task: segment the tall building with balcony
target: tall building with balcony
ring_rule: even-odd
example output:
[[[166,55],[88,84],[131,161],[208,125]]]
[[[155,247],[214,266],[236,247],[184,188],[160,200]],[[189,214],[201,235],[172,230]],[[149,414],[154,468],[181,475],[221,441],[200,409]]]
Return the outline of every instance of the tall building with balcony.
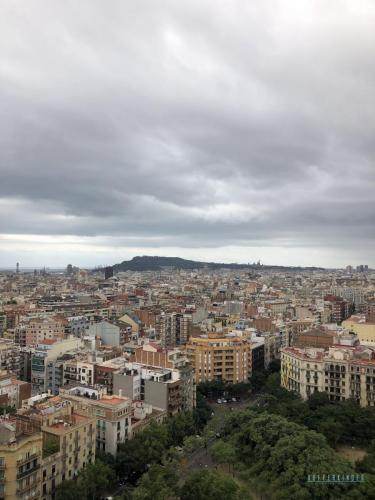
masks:
[[[62,481],[72,479],[89,464],[95,462],[96,438],[96,418],[73,406],[70,401],[66,401],[58,396],[51,396],[44,394],[39,396],[35,396],[26,401],[23,408],[19,409],[15,417],[18,432],[25,434],[40,434],[42,441],[42,459],[40,463],[41,472],[40,477],[40,494],[37,498],[45,500],[50,500],[54,498],[56,488]]]
[[[219,379],[229,383],[247,382],[252,370],[252,359],[251,342],[247,339],[239,337],[224,336],[216,333],[209,333],[207,336],[191,337],[186,347],[186,351],[190,364],[194,368],[195,378],[195,382],[198,384],[202,382],[211,381]]]
[[[42,437],[41,433],[34,433],[30,434],[16,431],[16,427],[15,423],[5,419],[0,420],[0,498],[12,500],[26,499],[35,500],[41,498],[41,475],[42,453]]]
[[[45,423],[42,427],[43,439],[45,449],[55,449],[57,454],[55,462],[56,468],[61,476],[61,481],[72,479],[83,469],[89,464],[95,462],[96,436],[95,418],[73,410],[71,412],[62,416],[58,416],[54,419]],[[50,492],[53,489],[51,484]],[[48,485],[46,490],[48,493]],[[55,487],[57,486],[55,481]]]
[[[166,348],[168,348],[186,344],[190,336],[192,325],[192,316],[189,314],[184,314],[175,312],[169,313],[161,313],[158,327],[159,331],[161,345]]]
[[[324,297],[324,301],[329,303],[332,309],[332,320],[339,323],[345,320],[349,315],[349,304],[346,300],[341,297],[336,296],[331,294],[329,294]]]
[[[375,406],[375,348],[353,345],[333,346],[326,350],[322,348],[283,348],[281,355],[281,386],[297,393],[305,400],[314,392],[326,392],[330,400],[334,402],[349,399],[356,401],[360,406]]]
[[[82,359],[74,359],[63,362],[63,385],[67,384],[78,383],[85,385],[94,385],[94,364],[90,362],[86,361]]]

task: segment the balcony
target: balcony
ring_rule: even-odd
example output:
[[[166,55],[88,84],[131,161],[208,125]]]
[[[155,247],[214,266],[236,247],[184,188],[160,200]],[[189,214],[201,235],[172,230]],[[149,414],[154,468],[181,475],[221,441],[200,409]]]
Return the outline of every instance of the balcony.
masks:
[[[40,467],[40,464],[37,464],[31,468],[24,471],[19,471],[17,474],[17,479],[21,479],[36,472]]]
[[[40,498],[40,493],[39,489],[38,484],[36,481],[35,483],[23,486],[18,486],[17,491],[17,495],[22,496],[26,493],[28,493],[27,498],[32,499],[36,498],[34,499]]]
[[[20,466],[24,464],[32,461],[36,459],[40,456],[40,451],[22,459],[17,460],[17,466]]]

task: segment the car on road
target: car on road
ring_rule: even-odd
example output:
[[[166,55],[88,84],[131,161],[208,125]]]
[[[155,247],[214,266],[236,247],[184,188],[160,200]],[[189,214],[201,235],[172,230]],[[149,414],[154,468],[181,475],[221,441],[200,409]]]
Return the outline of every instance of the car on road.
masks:
[[[220,404],[223,402],[222,399],[217,399],[217,403]]]

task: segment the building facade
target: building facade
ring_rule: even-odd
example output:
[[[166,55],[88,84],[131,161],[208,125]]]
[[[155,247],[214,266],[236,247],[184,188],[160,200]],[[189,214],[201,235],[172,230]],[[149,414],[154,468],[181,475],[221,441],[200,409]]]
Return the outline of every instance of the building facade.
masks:
[[[211,381],[219,379],[229,383],[247,382],[251,374],[252,368],[252,358],[251,343],[246,339],[238,337],[225,337],[219,334],[212,334],[202,337],[191,337],[186,347],[186,352],[190,363],[194,370],[195,383]]]
[[[334,346],[327,350],[320,348],[283,348],[281,355],[281,386],[297,393],[305,400],[314,392],[326,392],[331,401],[342,401],[351,398],[361,406],[375,406],[375,349],[362,346]]]

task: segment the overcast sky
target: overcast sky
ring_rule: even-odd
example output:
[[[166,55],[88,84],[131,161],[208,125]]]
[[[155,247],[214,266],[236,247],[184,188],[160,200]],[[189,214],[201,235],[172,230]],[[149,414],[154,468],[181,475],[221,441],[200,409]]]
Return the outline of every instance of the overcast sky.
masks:
[[[375,2],[363,0],[253,0],[107,0],[1,0],[0,13],[0,266],[50,266],[111,264],[140,254],[169,255],[206,260],[245,262],[259,260],[269,264],[341,266],[363,263],[375,266]]]

